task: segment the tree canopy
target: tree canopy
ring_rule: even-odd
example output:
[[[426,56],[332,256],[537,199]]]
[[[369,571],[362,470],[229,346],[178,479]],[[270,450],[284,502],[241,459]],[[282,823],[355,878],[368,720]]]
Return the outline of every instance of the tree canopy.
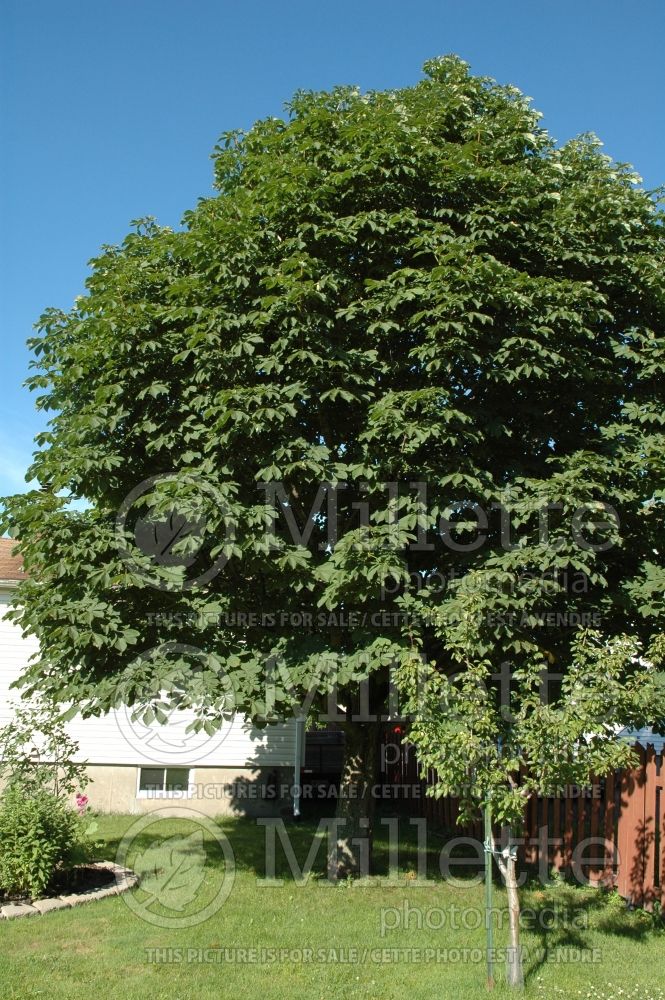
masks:
[[[40,319],[31,384],[51,419],[29,471],[41,488],[8,499],[4,523],[17,536],[29,579],[19,586],[19,621],[40,639],[41,655],[26,671],[27,686],[89,714],[123,703],[149,705],[159,718],[162,691],[216,725],[231,687],[234,705],[259,720],[290,710],[309,690],[324,693],[333,676],[347,692],[371,676],[382,694],[387,666],[417,655],[441,669],[454,668],[448,612],[455,616],[461,580],[484,581],[502,618],[482,624],[483,655],[493,664],[537,657],[566,673],[578,631],[565,616],[575,611],[607,638],[629,633],[646,644],[658,633],[662,590],[664,229],[658,202],[628,165],[615,163],[591,134],[559,146],[540,125],[540,116],[518,90],[472,74],[461,59],[446,57],[426,63],[424,78],[413,87],[364,94],[351,87],[295,95],[285,115],[223,136],[214,152],[216,192],[185,214],[181,230],[142,220],[120,246],[106,246],[94,260],[86,291],[69,312],[49,309]],[[70,497],[86,498],[87,510],[71,510]]]

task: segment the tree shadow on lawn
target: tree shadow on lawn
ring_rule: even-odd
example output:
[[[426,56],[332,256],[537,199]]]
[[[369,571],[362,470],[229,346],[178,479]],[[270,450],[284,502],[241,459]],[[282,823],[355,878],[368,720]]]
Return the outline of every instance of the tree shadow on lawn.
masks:
[[[419,843],[419,829],[407,816],[379,812],[375,820],[371,875],[382,878],[391,876],[390,865],[396,858],[398,875],[407,880],[426,877],[427,881],[445,883],[449,874],[458,882],[477,883],[485,868],[480,846],[460,837],[458,831],[428,830]],[[551,929],[542,929],[552,908],[565,908],[570,917],[569,924],[637,940],[655,932],[665,933],[665,924],[659,915],[630,909],[616,892],[561,880],[544,888],[534,877],[535,870],[526,865],[525,872],[531,878],[521,890],[522,908],[529,911],[534,928],[524,923],[525,929],[550,933]],[[264,878],[270,873],[266,861],[266,822],[246,817],[221,817],[216,821],[221,835],[232,847],[236,871]],[[320,877],[326,873],[326,832],[319,821],[331,817],[323,808],[320,813],[312,812],[302,822],[283,817],[282,834],[287,837],[301,871],[312,851],[312,875]],[[187,837],[197,826],[196,819],[160,818],[158,828],[147,828],[132,838],[131,854],[136,856],[174,836]],[[223,874],[225,867],[224,850],[211,831],[204,829],[203,834],[207,865]],[[275,874],[281,879],[289,880],[298,877],[298,872],[293,872],[278,834],[275,838]],[[123,839],[124,829],[102,837],[101,851],[106,859],[114,860]],[[391,827],[380,819],[398,823],[395,843],[390,842]],[[579,940],[569,925],[570,937],[555,940],[578,944]],[[503,884],[495,868],[494,881],[500,890]],[[448,846],[453,839],[458,841],[450,851]]]
[[[318,814],[311,812],[306,820],[298,821],[288,818],[258,821],[247,817],[220,817],[217,822],[222,838],[226,838],[233,851],[236,871],[250,873],[261,879],[274,875],[281,879],[292,880],[300,876],[298,871],[293,871],[281,838],[286,836],[301,872],[310,854],[311,872],[316,879],[326,875],[327,829],[319,822],[331,816],[323,810]],[[372,855],[371,876],[385,878],[396,873],[389,868],[396,859],[398,877],[408,880],[418,878],[441,882],[444,878],[441,869],[441,836],[431,837],[423,844],[419,843],[417,827],[409,823],[407,818],[387,814],[376,818]],[[127,863],[138,857],[148,849],[179,835],[185,837],[197,828],[195,819],[191,820],[162,818],[133,837]],[[473,864],[474,853],[463,845],[457,845],[450,854],[449,870],[456,878],[471,882],[482,868]],[[223,848],[210,831],[203,829],[206,866],[222,874],[226,864]],[[123,840],[123,833],[103,837],[103,852],[107,858],[114,859]],[[276,823],[274,872],[269,868],[267,844],[274,834],[266,830],[266,823]],[[381,818],[398,823],[396,828],[380,822]],[[398,832],[393,844],[389,841],[394,829]]]
[[[525,971],[525,978],[531,979],[558,949],[588,950],[593,942],[589,940],[594,934],[613,935],[643,943],[654,936],[665,937],[665,925],[659,915],[640,910],[631,910],[624,899],[613,890],[601,887],[582,886],[561,881],[544,888],[528,886],[522,891],[522,930],[536,937],[538,943],[532,953],[534,957]]]
[[[525,978],[530,981],[558,949],[577,949],[584,951],[595,945],[594,934],[614,935],[637,942],[645,942],[654,935],[665,936],[665,925],[659,916],[640,910],[629,910],[625,902],[616,892],[560,880],[545,886],[532,877],[520,891],[522,908],[521,926],[524,933],[537,941],[529,947],[525,965]],[[391,845],[388,825],[380,823],[380,813],[375,824],[372,875],[380,879],[397,873],[389,871],[397,846],[398,878],[405,883],[418,878],[442,889],[449,875],[454,876],[457,886],[467,883],[478,890],[479,902],[484,890],[477,879],[484,873],[478,846],[460,838],[455,831],[428,831],[419,844],[418,827],[410,823],[408,817],[383,814],[383,819],[397,820],[397,838]],[[282,833],[287,836],[300,871],[293,869],[279,837],[275,837],[275,869],[270,871],[266,863],[266,825],[254,819],[223,817],[217,821],[221,834],[228,839],[234,854],[236,871],[262,879],[272,875],[287,882],[298,879],[311,852],[311,874],[316,879],[324,878],[326,871],[326,830],[318,824],[329,815],[323,812],[318,816],[310,814],[305,821],[283,820]],[[172,837],[186,838],[196,826],[196,820],[159,819],[158,830],[147,828],[133,839],[131,856],[138,858],[150,848],[164,844]],[[203,832],[207,868],[222,879],[225,871],[224,851],[210,830]],[[500,894],[497,900],[495,928],[501,942],[507,933],[506,908],[502,882],[495,869],[495,883]],[[104,838],[105,857],[114,858],[123,837],[115,834]],[[451,851],[448,846],[454,838],[458,841]],[[447,868],[442,863],[442,856],[448,858]],[[535,874],[528,866],[525,874]]]

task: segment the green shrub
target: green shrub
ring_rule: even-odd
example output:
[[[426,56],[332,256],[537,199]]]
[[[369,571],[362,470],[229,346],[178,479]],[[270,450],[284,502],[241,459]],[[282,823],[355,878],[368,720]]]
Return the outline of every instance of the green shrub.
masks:
[[[57,872],[86,859],[82,826],[79,815],[67,805],[63,798],[46,790],[35,791],[27,798],[18,784],[11,784],[0,798],[0,890],[9,895],[28,895],[35,898],[42,894]]]

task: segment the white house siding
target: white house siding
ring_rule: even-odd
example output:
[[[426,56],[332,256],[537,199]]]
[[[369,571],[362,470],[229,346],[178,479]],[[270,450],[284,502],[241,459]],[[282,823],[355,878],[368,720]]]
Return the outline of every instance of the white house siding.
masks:
[[[240,802],[237,795],[228,796],[213,791],[211,800],[203,801],[200,787],[205,783],[216,785],[241,780],[252,782],[262,781],[268,773],[277,773],[281,782],[292,779],[296,746],[296,720],[259,729],[250,725],[244,716],[236,715],[213,736],[185,732],[193,713],[174,712],[165,726],[155,723],[150,726],[132,720],[130,708],[112,711],[103,717],[84,719],[76,717],[67,724],[68,731],[79,744],[79,760],[89,765],[89,773],[94,782],[88,792],[91,804],[105,811],[140,811],[165,805],[163,798],[148,800],[137,795],[139,767],[186,767],[192,769],[190,779],[196,786],[190,799],[192,807],[208,813],[235,811],[265,811]],[[19,628],[5,617],[11,598],[11,590],[0,590],[0,726],[12,720],[12,707],[19,699],[20,693],[9,686],[20,674],[38,647],[33,637],[24,638]],[[227,809],[218,800],[215,805],[215,794],[225,800]],[[228,798],[232,799],[238,808],[229,807]]]
[[[12,715],[10,707],[10,701],[16,701],[18,697],[16,690],[10,691],[9,686],[11,682],[17,678],[27,663],[30,657],[38,648],[37,642],[32,638],[23,638],[21,631],[15,624],[7,620],[5,616],[10,604],[10,592],[0,590],[0,724],[4,725],[11,720]]]

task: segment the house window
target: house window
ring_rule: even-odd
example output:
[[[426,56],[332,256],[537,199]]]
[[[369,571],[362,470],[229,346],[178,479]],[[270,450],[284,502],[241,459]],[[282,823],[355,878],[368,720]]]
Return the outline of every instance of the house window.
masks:
[[[141,767],[139,771],[137,797],[189,797],[191,791],[190,770],[186,768],[160,767]]]

